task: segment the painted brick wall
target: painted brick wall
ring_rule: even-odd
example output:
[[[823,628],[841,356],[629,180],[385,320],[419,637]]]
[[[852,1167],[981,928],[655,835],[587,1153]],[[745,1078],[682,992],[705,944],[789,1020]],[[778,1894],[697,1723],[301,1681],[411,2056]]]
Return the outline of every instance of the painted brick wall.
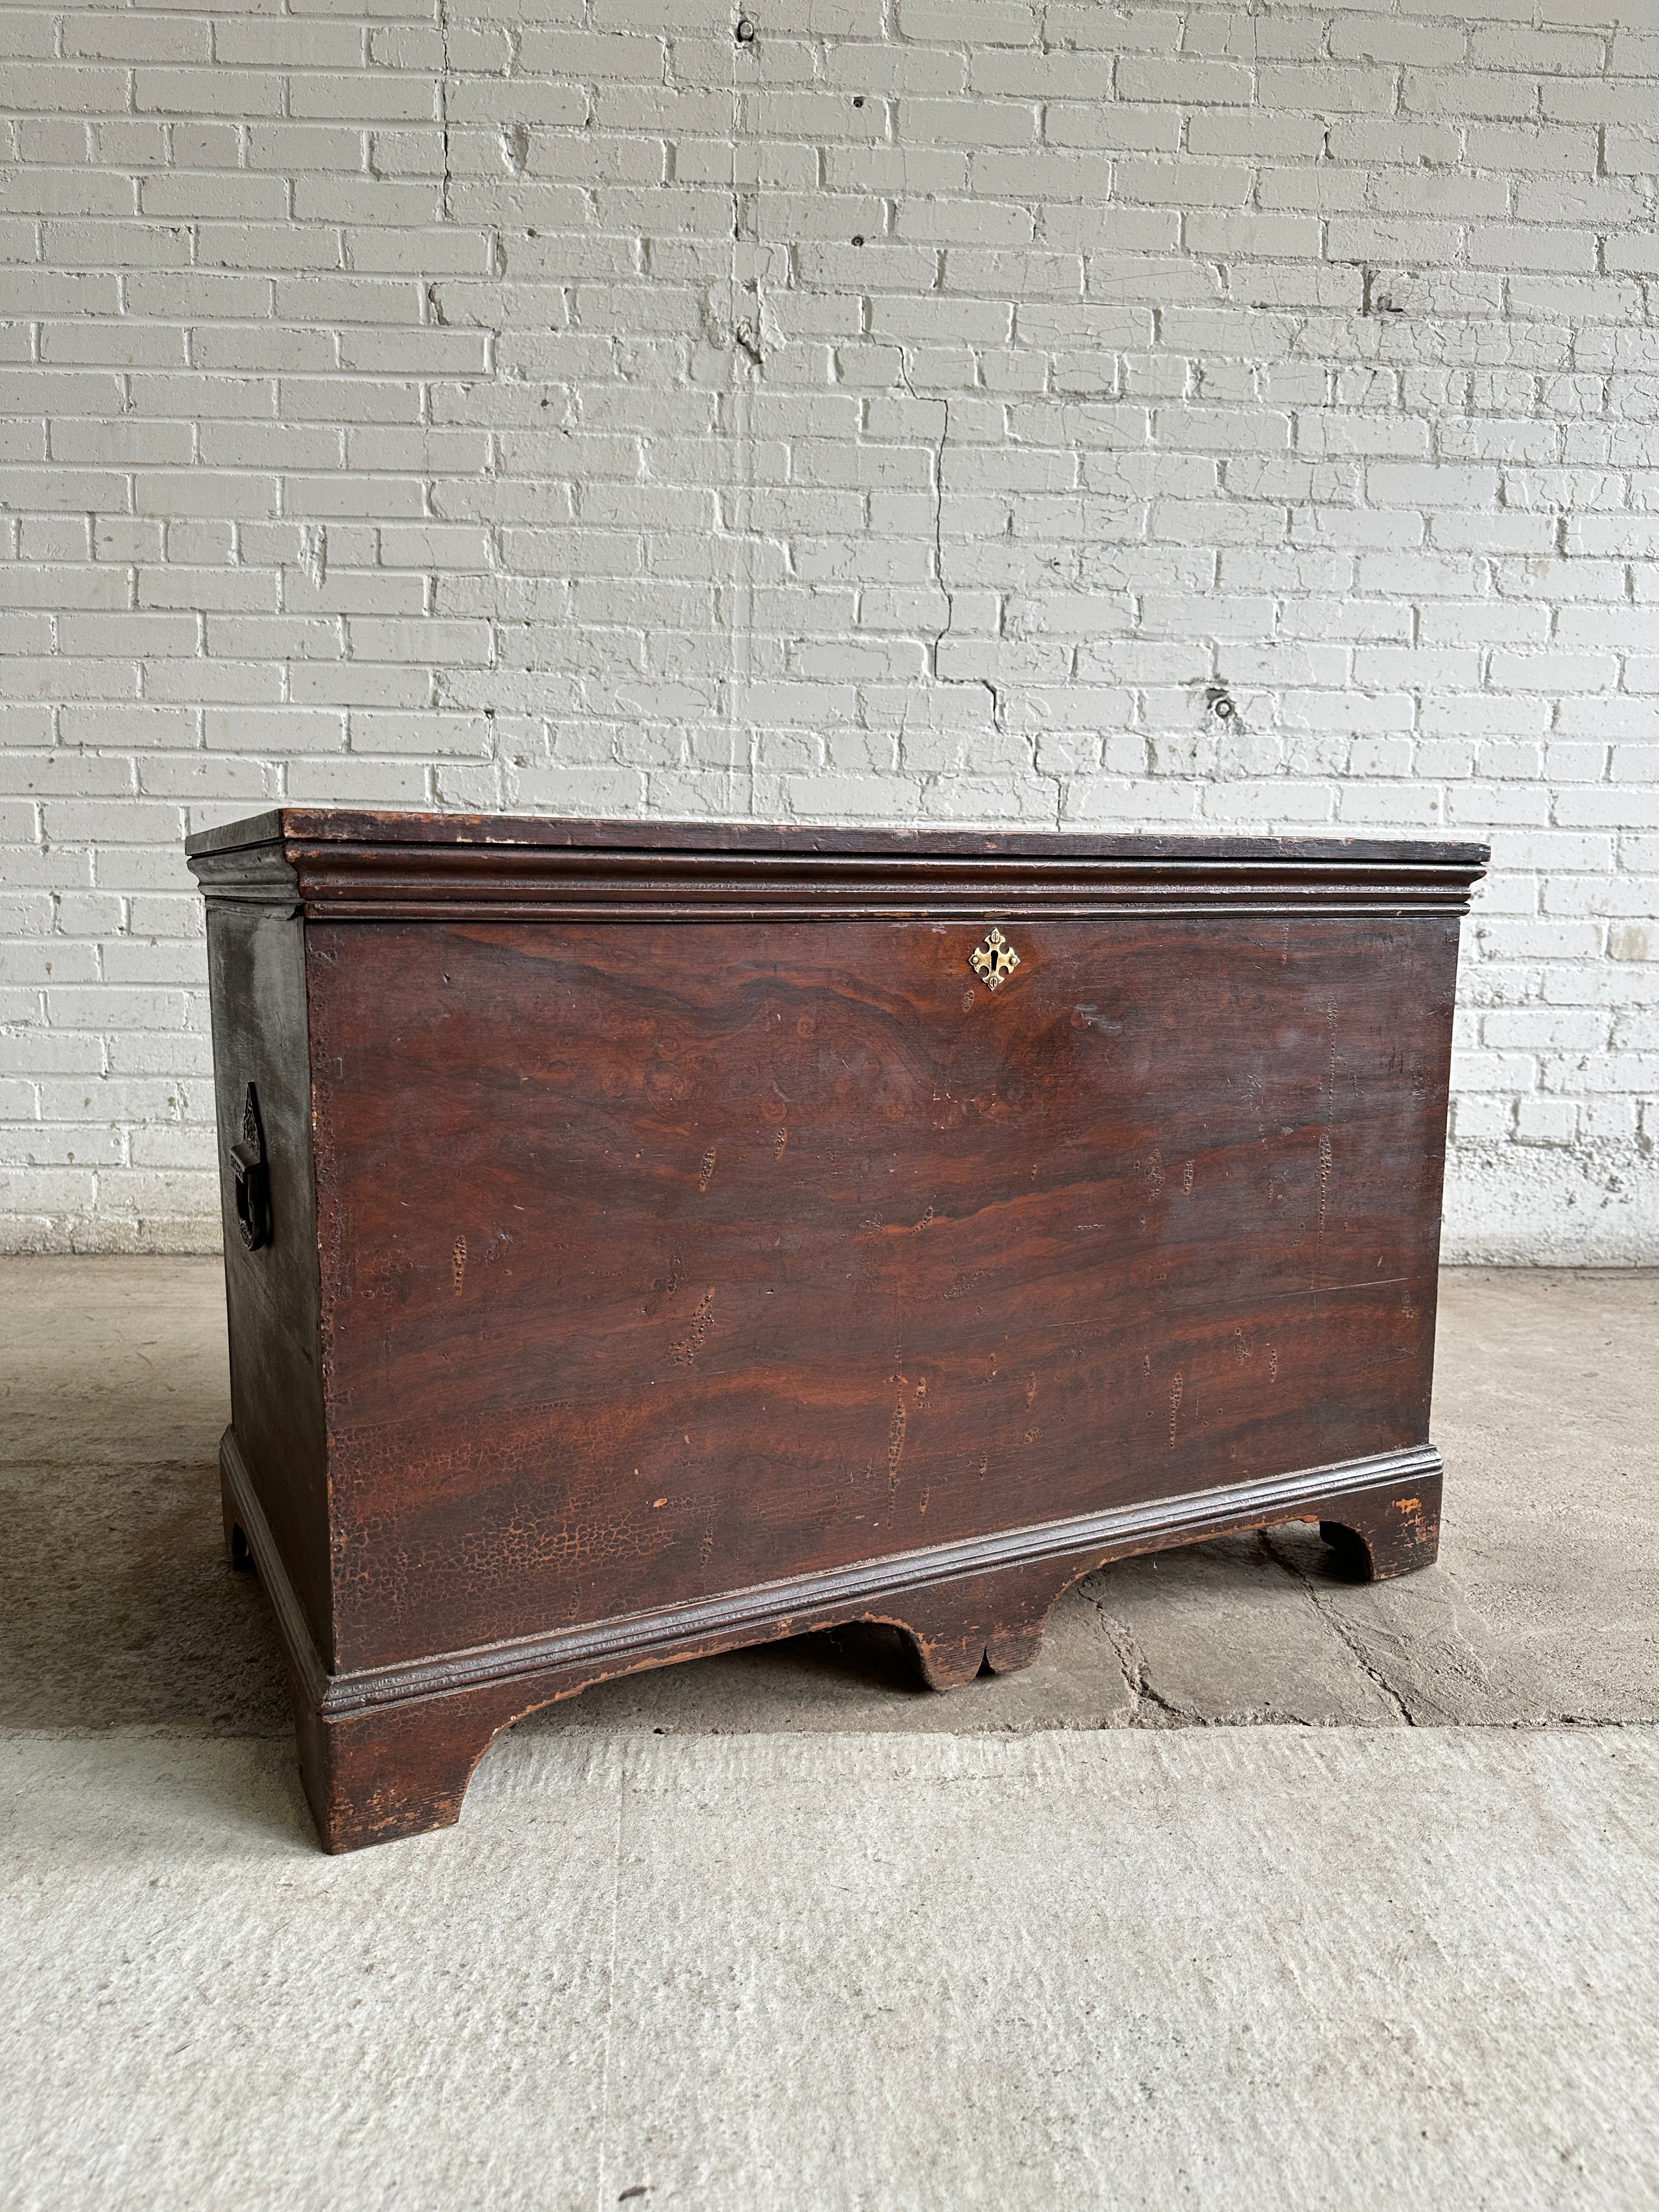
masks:
[[[805,819],[1401,830],[1490,836],[1498,862],[1468,939],[1449,1207],[1450,1251],[1515,1260],[1659,1258],[1659,11],[1650,0],[1475,0],[1475,5],[1109,5],[1096,0],[752,0],[752,41],[709,0],[305,0],[214,9],[85,3],[3,9],[6,166],[0,199],[0,624],[3,628],[0,1237],[14,1246],[179,1249],[216,1238],[201,921],[179,852],[185,830],[277,800]]]

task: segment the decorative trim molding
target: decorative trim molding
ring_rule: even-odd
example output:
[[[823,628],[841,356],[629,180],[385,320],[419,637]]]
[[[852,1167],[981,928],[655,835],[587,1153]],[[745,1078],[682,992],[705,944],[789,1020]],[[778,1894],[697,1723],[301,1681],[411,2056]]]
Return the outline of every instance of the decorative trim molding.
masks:
[[[224,1481],[258,1576],[272,1608],[280,1643],[294,1678],[294,1686],[301,1701],[313,1711],[320,1710],[331,1680],[343,1678],[331,1677],[319,1652],[306,1612],[295,1589],[232,1426],[225,1429],[219,1446],[219,1462]]]
[[[1242,1483],[1082,1515],[802,1575],[720,1595],[400,1664],[330,1675],[323,1667],[231,1429],[221,1444],[221,1462],[240,1521],[272,1602],[281,1638],[306,1698],[326,1721],[361,1710],[546,1676],[569,1682],[667,1661],[678,1655],[757,1644],[879,1614],[884,1603],[998,1570],[1074,1563],[1077,1575],[1121,1557],[1300,1518],[1336,1518],[1328,1510],[1350,1497],[1439,1479],[1441,1455],[1426,1444]]]
[[[295,906],[314,919],[404,921],[705,920],[934,919],[1080,918],[1113,913],[1206,914],[1463,914],[1489,854],[1484,845],[1328,839],[1213,839],[1166,836],[976,836],[965,833],[842,831],[701,823],[602,823],[283,809],[190,838],[188,859],[210,901]]]

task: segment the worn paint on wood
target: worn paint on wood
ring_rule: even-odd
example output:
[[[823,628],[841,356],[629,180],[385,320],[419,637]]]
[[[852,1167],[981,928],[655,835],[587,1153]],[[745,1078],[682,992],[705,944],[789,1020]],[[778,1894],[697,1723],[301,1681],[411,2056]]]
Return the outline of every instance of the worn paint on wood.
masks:
[[[625,1634],[601,1668],[552,1661],[528,1684],[514,1647],[653,1613],[682,1624],[631,1655],[636,1665],[808,1625],[787,1603],[699,1629],[709,1606],[810,1577],[852,1577],[826,1617],[895,1619],[937,1684],[1030,1661],[1053,1596],[1101,1550],[921,1579],[902,1604],[859,1592],[867,1565],[1076,1526],[1310,1471],[1388,1463],[1426,1446],[1456,920],[1481,857],[1479,848],[1158,840],[730,837],[638,828],[306,814],[210,834],[192,856],[211,896],[220,1097],[259,1082],[274,1167],[271,1251],[230,1243],[235,1468],[289,1577],[314,1659],[296,1662],[320,1821],[341,1845],[384,1831],[355,1811],[366,1719],[344,1719],[352,1682],[396,1682],[374,1729],[414,1743],[416,1672],[449,1654],[498,1650],[510,1680],[438,1700],[475,1755],[501,1720],[631,1662]],[[1398,1514],[1299,1510],[1358,1532],[1380,1571],[1432,1555],[1428,1480]],[[973,985],[973,951],[1015,912],[1020,961],[994,994]],[[999,898],[960,918],[976,870],[996,878]],[[270,938],[284,948],[262,971],[245,947]],[[418,1785],[398,1820],[422,1826]]]

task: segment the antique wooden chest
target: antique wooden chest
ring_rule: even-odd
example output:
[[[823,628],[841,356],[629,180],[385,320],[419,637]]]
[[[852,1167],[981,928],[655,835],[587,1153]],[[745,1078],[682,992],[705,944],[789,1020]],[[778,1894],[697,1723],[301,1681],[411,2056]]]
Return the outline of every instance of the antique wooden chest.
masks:
[[[1447,843],[909,834],[283,810],[191,838],[190,860],[206,892],[234,1407],[222,1454],[228,1540],[270,1593],[289,1670],[305,1784],[326,1847],[338,1850],[453,1822],[481,1752],[515,1717],[611,1675],[857,1619],[896,1624],[938,1688],[1030,1662],[1054,1599],[1078,1576],[1118,1556],[1293,1519],[1316,1520],[1373,1576],[1433,1559],[1441,1465],[1427,1438],[1457,929],[1486,848]]]

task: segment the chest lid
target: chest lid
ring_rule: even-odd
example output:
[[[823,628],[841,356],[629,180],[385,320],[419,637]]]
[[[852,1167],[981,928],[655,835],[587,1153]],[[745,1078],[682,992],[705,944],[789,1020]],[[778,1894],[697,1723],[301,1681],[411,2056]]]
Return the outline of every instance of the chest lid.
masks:
[[[1220,838],[1155,833],[1090,835],[565,818],[284,807],[196,834],[186,841],[187,860],[210,901],[276,904],[337,920],[545,920],[604,912],[608,917],[808,920],[843,913],[867,917],[1082,916],[1108,912],[1397,913],[1464,913],[1489,853],[1478,843],[1326,837]]]

